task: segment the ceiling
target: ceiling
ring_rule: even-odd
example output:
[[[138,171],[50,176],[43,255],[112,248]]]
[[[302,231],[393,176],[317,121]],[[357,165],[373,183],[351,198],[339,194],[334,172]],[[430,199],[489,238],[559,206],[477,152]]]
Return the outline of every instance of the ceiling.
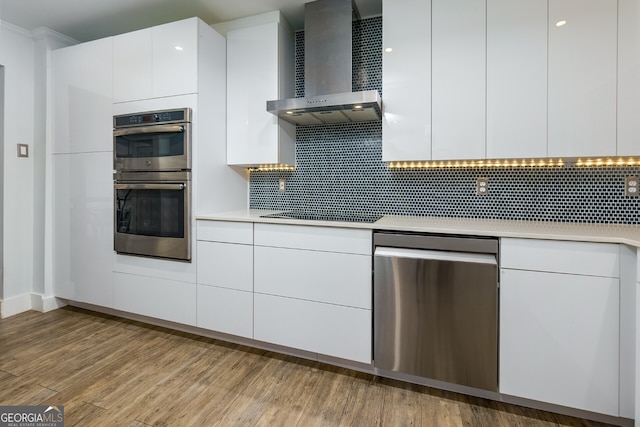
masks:
[[[88,41],[195,16],[199,17],[209,24],[217,23],[271,11],[280,10],[295,30],[303,29],[304,11],[304,3],[312,0],[79,0],[0,0],[0,19],[30,31],[38,28],[45,27],[82,42]],[[380,15],[382,11],[381,0],[354,0],[362,18]]]

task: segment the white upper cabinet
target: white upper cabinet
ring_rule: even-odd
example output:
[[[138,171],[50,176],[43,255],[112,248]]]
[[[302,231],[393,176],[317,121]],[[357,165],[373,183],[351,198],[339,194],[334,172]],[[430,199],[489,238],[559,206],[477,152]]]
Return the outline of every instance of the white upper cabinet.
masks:
[[[114,37],[113,54],[113,70],[114,102],[122,102],[195,93],[198,93],[198,72],[199,26],[207,25],[196,17],[120,35]]]
[[[112,38],[109,37],[53,51],[52,56],[53,82],[53,153],[72,153],[112,151]]]
[[[294,97],[294,33],[278,11],[230,22],[227,34],[227,164],[232,165],[249,166],[263,164],[286,164],[293,165],[295,161],[295,125],[280,120],[274,115],[266,111],[266,101]]]
[[[640,3],[636,0],[618,0],[618,124],[618,138],[617,155],[640,155],[640,31]]]
[[[486,98],[485,94],[486,78],[486,2],[481,0],[432,0],[432,159],[485,159],[485,134]],[[411,67],[412,63],[407,63],[406,67]]]
[[[113,59],[114,101],[118,102],[152,98],[153,92],[152,77],[153,73],[152,52],[152,29],[144,29],[113,37]]]
[[[547,157],[547,0],[487,0],[487,158]]]
[[[616,151],[616,126],[617,32],[617,2],[610,0],[554,0],[549,2],[549,23],[548,86],[549,108],[548,155],[552,157],[561,156],[573,157],[614,155]]]
[[[383,161],[427,160],[431,158],[431,0],[420,0],[390,1],[383,1],[383,106],[384,112],[382,122],[383,141],[382,156]]]
[[[199,25],[207,25],[196,18],[192,18],[154,27],[153,28],[153,80],[154,97],[162,97],[194,93],[198,93],[198,57]]]

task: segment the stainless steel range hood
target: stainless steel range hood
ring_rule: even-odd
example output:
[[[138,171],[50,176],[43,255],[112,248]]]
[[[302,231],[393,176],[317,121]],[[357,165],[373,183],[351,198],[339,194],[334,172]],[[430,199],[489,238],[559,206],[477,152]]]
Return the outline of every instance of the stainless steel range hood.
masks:
[[[319,0],[305,4],[305,97],[267,101],[267,110],[284,120],[299,125],[309,125],[365,121],[376,121],[381,119],[381,99],[377,90],[352,92],[352,19],[359,19],[357,9],[351,0]]]

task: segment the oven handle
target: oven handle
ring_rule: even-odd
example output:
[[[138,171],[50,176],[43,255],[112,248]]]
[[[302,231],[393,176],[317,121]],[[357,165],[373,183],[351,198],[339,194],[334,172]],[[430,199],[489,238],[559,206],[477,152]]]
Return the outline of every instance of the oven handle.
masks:
[[[159,133],[180,133],[184,132],[184,126],[180,125],[155,125],[153,126],[144,126],[131,128],[117,129],[113,131],[113,136],[122,136],[134,134]]]
[[[181,183],[125,183],[127,184],[119,183],[115,183],[113,187],[117,190],[176,190],[180,191],[185,189],[186,185]]]

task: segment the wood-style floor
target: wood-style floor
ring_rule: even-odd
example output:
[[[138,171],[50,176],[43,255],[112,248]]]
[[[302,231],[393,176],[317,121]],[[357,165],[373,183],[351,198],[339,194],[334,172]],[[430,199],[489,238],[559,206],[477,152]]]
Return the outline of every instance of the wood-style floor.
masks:
[[[47,313],[27,312],[0,321],[0,405],[64,405],[66,426],[380,426],[604,426],[593,422],[394,381],[314,362],[245,347],[74,308],[64,308]]]

